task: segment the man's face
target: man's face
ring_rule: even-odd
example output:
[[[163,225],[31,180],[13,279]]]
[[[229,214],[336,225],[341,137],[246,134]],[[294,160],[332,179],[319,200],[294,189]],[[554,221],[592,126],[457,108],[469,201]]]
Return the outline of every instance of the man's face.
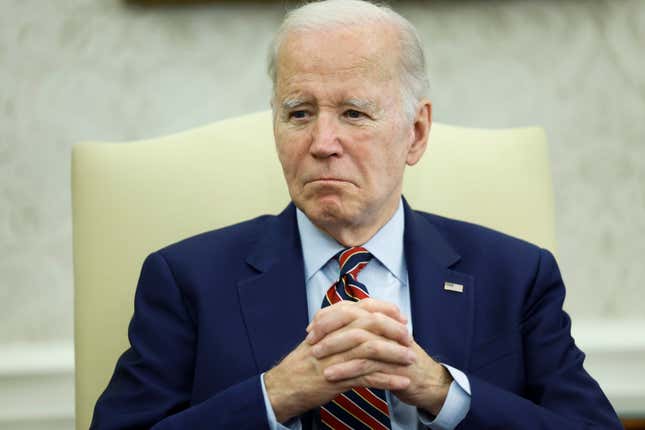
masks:
[[[406,163],[413,164],[419,159],[411,159],[410,147],[414,139],[414,121],[404,119],[397,69],[397,47],[395,32],[388,27],[372,25],[356,28],[321,31],[293,32],[282,43],[277,60],[277,78],[274,100],[274,134],[279,157],[292,200],[315,224],[324,229],[342,227],[361,227],[386,222],[397,207],[400,196],[403,173]]]

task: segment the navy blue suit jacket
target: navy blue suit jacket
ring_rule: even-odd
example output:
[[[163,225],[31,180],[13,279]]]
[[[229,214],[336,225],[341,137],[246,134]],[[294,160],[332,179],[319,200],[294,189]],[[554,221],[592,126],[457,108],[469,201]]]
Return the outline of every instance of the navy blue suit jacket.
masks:
[[[143,266],[135,297],[135,312],[129,327],[130,348],[120,357],[109,385],[95,406],[92,429],[268,429],[259,374],[269,369],[303,340],[308,322],[303,260],[293,203],[278,216],[263,216],[240,224],[195,236],[149,255]],[[472,387],[471,409],[458,429],[622,429],[613,409],[595,381],[583,369],[584,356],[570,336],[570,319],[562,309],[565,291],[556,263],[549,251],[482,227],[412,210],[405,204],[404,250],[409,274],[414,339],[432,356],[467,373]],[[463,284],[463,293],[444,290],[444,282]]]

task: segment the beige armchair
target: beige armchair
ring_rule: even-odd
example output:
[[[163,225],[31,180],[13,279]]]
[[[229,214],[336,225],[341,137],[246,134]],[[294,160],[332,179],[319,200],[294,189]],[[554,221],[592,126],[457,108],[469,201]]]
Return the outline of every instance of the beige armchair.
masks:
[[[277,213],[290,201],[274,149],[270,112],[262,112],[216,123],[170,136],[132,143],[84,143],[74,146],[72,171],[75,291],[76,429],[88,429],[95,401],[106,386],[118,357],[127,347],[127,326],[133,310],[133,294],[142,261],[151,251],[190,235],[247,219],[263,213]],[[471,129],[435,124],[432,129],[427,153],[420,164],[407,170],[403,192],[412,207],[482,224],[528,240],[555,251],[553,195],[545,134],[540,128],[497,130]]]

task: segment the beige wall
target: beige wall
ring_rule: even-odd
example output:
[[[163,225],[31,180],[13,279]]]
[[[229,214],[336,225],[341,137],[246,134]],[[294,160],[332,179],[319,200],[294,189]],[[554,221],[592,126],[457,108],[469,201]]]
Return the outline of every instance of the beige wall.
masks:
[[[270,84],[264,73],[265,46],[284,9],[274,5],[236,6],[230,3],[178,8],[136,8],[116,0],[0,0],[0,342],[64,340],[72,338],[72,284],[69,173],[70,145],[82,139],[126,140],[168,133],[226,117],[267,108]],[[645,279],[645,76],[645,1],[466,1],[401,3],[397,8],[417,24],[428,49],[435,117],[439,121],[479,127],[504,127],[537,124],[545,126],[550,137],[556,197],[560,263],[569,291],[567,305],[576,318],[633,318],[645,316],[645,298],[642,283]]]

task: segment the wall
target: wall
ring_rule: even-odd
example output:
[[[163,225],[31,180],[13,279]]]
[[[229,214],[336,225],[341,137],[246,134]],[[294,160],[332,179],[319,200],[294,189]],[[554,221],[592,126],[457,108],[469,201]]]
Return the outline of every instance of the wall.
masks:
[[[265,49],[285,9],[280,3],[220,4],[179,7],[142,8],[118,0],[0,0],[0,344],[14,350],[16,345],[53,345],[69,350],[72,334],[72,278],[69,176],[71,144],[85,139],[130,140],[173,132],[226,117],[267,108],[270,84],[264,73]],[[594,329],[598,321],[612,321],[624,336],[645,320],[645,297],[642,292],[645,219],[645,60],[645,3],[637,0],[593,1],[441,1],[397,4],[397,9],[418,26],[427,47],[436,121],[479,127],[506,127],[542,124],[549,134],[556,195],[559,259],[568,289],[567,308],[581,325]]]

